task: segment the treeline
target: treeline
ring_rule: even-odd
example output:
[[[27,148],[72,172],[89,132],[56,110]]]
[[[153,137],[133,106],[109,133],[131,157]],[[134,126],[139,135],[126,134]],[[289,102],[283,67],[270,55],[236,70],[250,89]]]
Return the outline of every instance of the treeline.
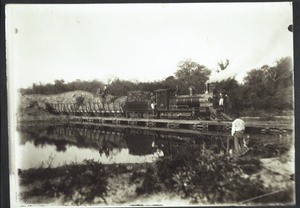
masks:
[[[240,84],[234,79],[228,79],[217,83],[216,88],[219,92],[227,93],[229,95],[231,104],[231,111],[255,112],[259,115],[259,110],[269,111],[267,112],[276,111],[289,110],[293,109],[294,105],[293,63],[290,57],[285,57],[276,62],[276,65],[272,67],[265,65],[258,69],[254,69],[250,71],[244,79],[244,83]]]
[[[290,56],[277,61],[275,66],[271,66],[265,65],[260,68],[251,70],[244,79],[243,85],[239,83],[234,79],[228,79],[216,83],[216,88],[219,92],[226,93],[229,97],[232,111],[247,111],[265,110],[269,111],[276,110],[286,110],[293,109],[294,98],[293,89],[293,65]],[[108,93],[117,96],[126,96],[128,91],[134,90],[153,91],[157,89],[168,88],[179,88],[179,94],[188,94],[188,87],[192,85],[196,88],[196,93],[200,94],[205,92],[205,84],[212,72],[204,66],[192,61],[188,60],[179,63],[178,69],[173,76],[170,76],[163,80],[150,82],[138,82],[116,79],[110,82],[107,87]],[[54,84],[34,84],[29,88],[19,90],[23,94],[53,94],[62,93],[68,91],[81,90],[88,91],[96,95],[99,93],[99,90],[104,88],[105,83],[97,80],[89,81],[84,81],[78,80],[68,83],[63,80],[55,80]]]
[[[211,71],[204,66],[192,61],[188,60],[179,63],[178,68],[174,76],[170,76],[163,80],[151,82],[136,82],[124,80],[117,78],[110,82],[107,87],[108,93],[118,96],[123,96],[127,95],[127,92],[132,90],[155,91],[153,90],[164,88],[178,88],[180,94],[188,94],[188,87],[192,85],[197,89],[197,93],[204,93],[205,89],[205,83],[209,78]],[[39,83],[35,83],[30,87],[26,89],[20,89],[21,94],[45,94],[45,95],[62,93],[67,91],[84,90],[96,94],[99,90],[104,88],[105,83],[97,80],[89,81],[84,81],[78,80],[68,83],[63,80],[55,80],[53,85],[52,83],[45,84]]]
[[[78,80],[68,83],[67,83],[62,79],[60,80],[56,80],[55,79],[54,84],[48,83],[49,84],[35,83],[30,87],[25,89],[25,88],[20,89],[20,93],[23,94],[42,94],[46,95],[62,93],[67,91],[82,90],[94,93],[96,93],[98,88],[102,88],[104,87],[104,83],[100,81],[96,80],[90,81],[83,81],[78,79]]]

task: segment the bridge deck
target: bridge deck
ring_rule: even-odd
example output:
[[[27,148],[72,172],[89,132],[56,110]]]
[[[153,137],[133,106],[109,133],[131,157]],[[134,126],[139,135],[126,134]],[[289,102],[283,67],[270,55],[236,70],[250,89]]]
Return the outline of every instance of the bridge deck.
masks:
[[[153,119],[131,118],[102,117],[71,116],[67,120],[68,123],[90,125],[106,125],[118,127],[134,128],[147,129],[158,130],[184,132],[212,133],[231,133],[231,121],[217,121],[183,120],[161,119]],[[293,133],[293,122],[263,121],[245,121],[245,127],[246,125],[245,133],[266,134],[278,134]]]

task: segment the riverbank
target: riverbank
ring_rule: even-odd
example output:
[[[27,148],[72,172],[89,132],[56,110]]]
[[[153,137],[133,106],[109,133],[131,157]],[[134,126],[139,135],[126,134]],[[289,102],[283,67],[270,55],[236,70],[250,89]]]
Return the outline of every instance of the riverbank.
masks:
[[[24,170],[19,171],[20,182],[21,200],[27,204],[85,205],[117,206],[130,205],[198,205],[224,204],[245,204],[249,205],[285,203],[290,205],[294,199],[294,188],[293,149],[276,157],[266,158],[257,158],[247,155],[237,158],[233,158],[222,155],[213,155],[208,152],[202,155],[199,151],[179,153],[170,157],[163,157],[152,163],[132,164],[116,164],[104,165],[98,162],[86,161],[82,164],[71,164],[53,168],[49,167]],[[189,146],[184,146],[185,150],[195,149]]]

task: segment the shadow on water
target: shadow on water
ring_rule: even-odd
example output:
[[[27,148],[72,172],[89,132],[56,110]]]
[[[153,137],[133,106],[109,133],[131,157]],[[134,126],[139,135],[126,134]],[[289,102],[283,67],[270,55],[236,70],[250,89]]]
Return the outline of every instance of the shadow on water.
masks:
[[[55,147],[55,154],[63,153],[64,165],[50,163],[46,166],[29,166],[25,169],[19,168],[20,185],[26,187],[21,196],[24,201],[29,201],[36,197],[60,198],[62,204],[107,204],[107,200],[110,196],[109,180],[119,174],[129,174],[129,181],[125,182],[124,191],[133,184],[135,188],[134,197],[156,193],[174,193],[183,198],[189,199],[194,203],[212,204],[217,203],[237,203],[247,199],[268,193],[270,190],[265,188],[259,177],[250,178],[262,169],[262,165],[259,159],[283,155],[291,148],[292,140],[290,136],[283,136],[266,135],[264,140],[259,137],[252,136],[244,140],[250,150],[241,158],[232,158],[229,153],[233,146],[233,141],[227,137],[193,135],[126,129],[120,129],[105,127],[92,127],[76,125],[63,125],[43,127],[36,126],[19,129],[21,135],[20,144],[24,146],[28,143],[33,144],[35,148],[47,151],[48,146]],[[279,197],[260,200],[262,203],[275,202],[292,202],[292,191],[287,191],[285,201]],[[82,161],[77,161],[68,156],[69,150],[75,147],[75,154],[79,155],[82,150],[83,154],[96,153],[91,157],[83,157]],[[150,160],[142,160],[141,164],[136,164],[138,159],[149,155]],[[106,160],[107,164],[103,163],[103,157],[110,158],[118,158],[115,160]],[[134,157],[131,161],[117,159],[125,157]],[[122,155],[125,149],[127,155]],[[52,152],[47,155],[51,157]],[[36,159],[40,157],[35,155]]]

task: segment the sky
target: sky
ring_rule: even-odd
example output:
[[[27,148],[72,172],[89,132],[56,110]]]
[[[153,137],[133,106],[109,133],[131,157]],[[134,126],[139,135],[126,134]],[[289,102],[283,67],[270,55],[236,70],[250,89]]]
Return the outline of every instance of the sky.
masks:
[[[288,2],[280,3],[192,3],[170,4],[93,4],[71,5],[49,5],[11,4],[6,6],[6,21],[7,71],[9,83],[14,89],[28,87],[35,83],[53,83],[55,79],[64,79],[67,83],[77,79],[86,80],[100,80],[106,82],[115,78],[137,81],[151,81],[164,79],[174,74],[178,68],[178,62],[186,60],[191,60],[205,66],[213,71],[210,81],[236,76],[237,80],[242,80],[247,71],[267,64],[272,65],[281,58],[287,56],[293,56],[293,33],[287,29],[292,22],[292,4]],[[218,62],[230,59],[229,67],[220,73],[215,72],[218,68]]]

